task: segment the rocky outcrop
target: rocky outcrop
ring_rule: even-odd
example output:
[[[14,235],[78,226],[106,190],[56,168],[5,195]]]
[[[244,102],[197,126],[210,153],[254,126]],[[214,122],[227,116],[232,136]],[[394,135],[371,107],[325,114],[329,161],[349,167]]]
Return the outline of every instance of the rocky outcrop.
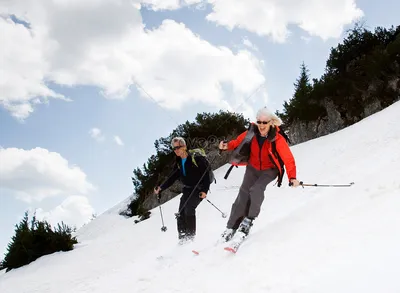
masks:
[[[306,122],[302,121],[296,121],[288,127],[288,134],[290,138],[292,145],[300,143],[338,131],[344,127],[344,122],[339,112],[331,100],[325,98],[324,103],[324,107],[326,108],[327,116],[319,119],[315,121]]]
[[[289,136],[293,145],[297,144],[319,137],[335,132],[349,125],[357,122],[365,118],[382,110],[391,104],[384,100],[382,100],[378,97],[372,95],[375,90],[375,85],[371,84],[365,92],[362,98],[362,102],[363,108],[359,117],[350,117],[348,113],[345,110],[340,113],[337,107],[330,99],[326,98],[323,101],[323,105],[326,110],[327,114],[326,116],[314,121],[305,122],[303,121],[296,121],[287,127],[286,127]],[[400,100],[400,77],[393,77],[388,83],[388,89],[392,90],[394,96],[392,100],[396,101]]]

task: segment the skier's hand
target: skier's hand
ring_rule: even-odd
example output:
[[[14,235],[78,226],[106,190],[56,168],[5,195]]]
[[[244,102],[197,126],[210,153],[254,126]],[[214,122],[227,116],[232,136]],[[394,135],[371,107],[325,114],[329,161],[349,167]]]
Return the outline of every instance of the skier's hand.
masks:
[[[206,195],[207,196],[205,192],[200,192],[199,195],[199,197],[204,199],[205,197],[206,199]]]
[[[289,186],[293,187],[297,187],[301,185],[299,181],[296,179],[291,179],[289,185]]]
[[[228,149],[228,145],[226,141],[221,141],[219,145],[219,149],[222,150],[227,150]]]
[[[158,185],[158,187],[154,189],[154,193],[157,195],[157,199],[159,203],[161,199],[161,189]]]

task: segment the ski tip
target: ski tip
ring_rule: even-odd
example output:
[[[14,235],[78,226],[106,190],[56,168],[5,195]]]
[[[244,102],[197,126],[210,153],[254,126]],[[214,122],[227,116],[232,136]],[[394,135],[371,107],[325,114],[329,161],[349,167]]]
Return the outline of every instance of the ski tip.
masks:
[[[236,250],[230,247],[225,247],[224,250],[229,251],[233,253],[236,253]]]
[[[192,251],[195,255],[199,255],[199,252],[195,250],[192,250]]]

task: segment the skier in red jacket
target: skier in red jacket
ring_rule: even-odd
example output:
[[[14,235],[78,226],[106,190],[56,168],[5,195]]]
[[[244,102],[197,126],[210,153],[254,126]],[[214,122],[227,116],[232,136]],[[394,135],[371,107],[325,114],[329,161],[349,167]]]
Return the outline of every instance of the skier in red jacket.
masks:
[[[228,142],[220,142],[219,147],[222,150],[232,150],[232,157],[231,161],[232,165],[246,165],[245,174],[237,197],[232,206],[229,220],[228,220],[226,229],[222,235],[225,240],[229,241],[237,231],[248,235],[254,219],[259,215],[262,204],[264,200],[264,193],[266,186],[276,178],[278,178],[278,187],[281,184],[284,172],[284,167],[286,167],[287,176],[291,186],[296,187],[300,185],[299,181],[296,178],[296,166],[294,158],[285,138],[279,132],[279,126],[283,123],[279,118],[265,107],[257,111],[257,124],[251,123],[249,129],[242,133],[235,139]]]

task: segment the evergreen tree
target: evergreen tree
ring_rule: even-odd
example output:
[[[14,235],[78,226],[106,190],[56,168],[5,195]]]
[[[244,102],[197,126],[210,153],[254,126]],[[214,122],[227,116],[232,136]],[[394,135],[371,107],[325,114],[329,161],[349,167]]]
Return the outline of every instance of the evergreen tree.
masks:
[[[310,121],[315,119],[324,113],[324,109],[320,106],[316,100],[312,98],[313,94],[313,86],[310,81],[309,71],[307,67],[303,61],[300,67],[300,75],[294,84],[294,92],[293,97],[288,101],[290,102],[285,101],[283,105],[284,110],[283,114],[278,114],[283,120],[286,124],[290,124],[296,120],[306,121]]]
[[[49,254],[59,251],[67,251],[73,249],[73,245],[77,243],[77,240],[71,236],[72,229],[63,223],[57,225],[57,227],[53,232],[51,225],[45,221],[38,221],[34,215],[29,226],[29,221],[28,212],[26,212],[20,223],[16,225],[15,234],[8,245],[7,251],[2,266],[8,271],[12,269],[17,268],[30,263],[40,257]]]
[[[283,113],[279,115],[284,122],[289,125],[296,121],[313,121],[327,116],[326,102],[331,101],[343,120],[345,127],[365,118],[366,113],[365,108],[369,106],[378,104],[383,108],[388,106],[398,99],[399,94],[398,77],[400,73],[400,26],[387,29],[379,27],[370,32],[357,23],[354,28],[350,30],[343,42],[332,48],[326,64],[325,72],[320,79],[314,79],[310,85],[307,67],[302,63],[300,77],[296,80],[294,96],[283,104]]]
[[[309,103],[309,99],[313,88],[310,82],[309,71],[306,66],[303,62],[300,68],[300,76],[294,84],[295,89],[294,96],[292,103],[293,103],[293,107],[297,108],[297,114],[300,119],[307,116],[307,110]]]

